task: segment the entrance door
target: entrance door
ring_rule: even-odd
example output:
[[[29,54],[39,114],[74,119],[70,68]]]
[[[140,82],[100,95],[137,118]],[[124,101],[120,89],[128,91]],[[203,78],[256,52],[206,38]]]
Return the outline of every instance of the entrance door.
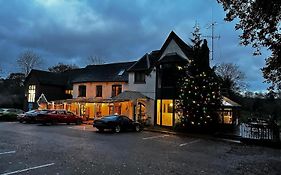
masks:
[[[144,104],[140,102],[139,102],[136,108],[136,112],[135,110],[136,113],[137,121],[141,123],[145,123],[147,119],[146,115],[145,111],[146,113],[146,108]]]
[[[163,126],[173,126],[173,100],[165,99],[160,99],[158,100],[157,101],[157,124]]]

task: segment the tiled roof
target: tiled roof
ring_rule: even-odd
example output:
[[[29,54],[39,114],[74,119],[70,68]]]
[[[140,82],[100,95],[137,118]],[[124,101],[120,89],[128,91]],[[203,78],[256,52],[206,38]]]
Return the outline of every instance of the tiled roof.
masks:
[[[114,81],[121,82],[128,82],[128,74],[126,70],[134,64],[136,62],[124,62],[120,63],[116,63],[97,65],[93,65],[87,66],[87,67],[80,70],[72,79],[72,83],[85,82],[116,82]]]
[[[36,78],[41,84],[50,85],[63,86],[71,88],[73,83],[86,82],[128,82],[128,74],[126,70],[134,64],[136,62],[123,62],[121,63],[116,63],[97,65],[91,65],[84,68],[71,70],[61,73],[55,73],[46,71],[38,70],[33,69],[30,73],[26,79],[27,82],[31,76],[36,77]]]
[[[148,71],[155,66],[156,63],[159,59],[159,50],[155,50],[148,54],[149,53],[147,53],[143,56],[134,64],[128,69],[128,72],[135,71]]]
[[[56,73],[45,71],[32,69],[28,76],[27,75],[26,81],[32,76],[36,77],[36,79],[40,82],[38,83],[49,85],[64,86],[66,84],[67,80],[64,75],[63,75],[60,73]]]
[[[123,92],[118,95],[114,97],[113,96],[113,100],[132,100],[143,99],[150,98],[146,96],[139,92],[135,91],[125,91]]]

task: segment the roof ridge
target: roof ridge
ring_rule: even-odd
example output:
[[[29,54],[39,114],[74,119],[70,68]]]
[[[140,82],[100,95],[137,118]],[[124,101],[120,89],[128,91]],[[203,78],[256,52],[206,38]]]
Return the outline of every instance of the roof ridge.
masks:
[[[126,70],[128,71],[138,63],[140,62],[140,61],[147,53],[144,55],[136,61],[135,62],[132,66],[131,66]]]
[[[85,67],[84,68],[92,67],[99,66],[113,65],[122,64],[127,64],[132,63],[137,61],[127,61],[125,62],[116,62],[103,64],[93,65],[88,65]]]
[[[150,64],[149,55],[150,54],[146,53],[146,57],[147,65],[147,69],[151,68],[150,67]]]

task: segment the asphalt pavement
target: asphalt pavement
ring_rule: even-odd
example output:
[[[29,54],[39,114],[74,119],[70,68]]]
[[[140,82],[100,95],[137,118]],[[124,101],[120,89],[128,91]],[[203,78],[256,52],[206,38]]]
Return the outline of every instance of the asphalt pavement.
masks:
[[[280,174],[281,170],[281,150],[263,147],[216,141],[202,138],[177,136],[177,135],[144,131],[139,133],[133,132],[115,133],[109,132],[99,133],[90,125],[66,125],[62,124],[56,125],[46,126],[34,124],[22,124],[15,122],[4,122],[0,124],[0,175],[20,174],[39,175],[66,175],[71,174],[75,175],[86,174],[92,175],[109,174],[135,175],[142,174],[204,174]]]

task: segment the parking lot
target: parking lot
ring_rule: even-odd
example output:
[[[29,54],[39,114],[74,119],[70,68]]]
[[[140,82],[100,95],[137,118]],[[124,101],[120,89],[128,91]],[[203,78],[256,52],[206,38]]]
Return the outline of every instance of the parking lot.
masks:
[[[90,125],[63,125],[65,124],[47,126],[32,124],[22,124],[15,122],[4,122],[0,124],[0,175],[19,174],[30,174],[34,175],[49,174],[158,174],[280,174],[281,170],[281,150],[233,143],[196,138],[156,133],[145,131],[139,133],[133,132],[128,132],[115,134],[110,132],[99,133]]]

